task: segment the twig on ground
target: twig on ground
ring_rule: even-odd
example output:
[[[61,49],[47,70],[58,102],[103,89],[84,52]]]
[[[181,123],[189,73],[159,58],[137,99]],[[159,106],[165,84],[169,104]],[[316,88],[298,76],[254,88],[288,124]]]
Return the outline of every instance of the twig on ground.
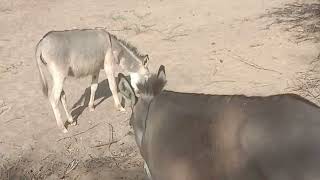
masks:
[[[102,144],[94,145],[96,146],[91,146],[91,148],[95,148],[100,147],[107,146],[114,143],[116,143],[120,140],[116,140],[114,141]]]
[[[0,115],[3,115],[11,109],[11,107],[6,104],[4,100],[0,100]]]
[[[109,130],[110,134],[110,137],[109,135],[110,139],[109,141],[110,143],[108,145],[108,149],[110,153],[112,156],[113,157],[118,157],[118,155],[114,154],[111,150],[111,148],[112,144],[116,143],[121,139],[117,140],[114,140],[114,133],[113,135],[114,131],[114,129],[112,125],[113,124],[108,123],[108,124],[110,128],[110,132]]]
[[[19,145],[13,144],[15,143],[9,143],[2,141],[0,141],[0,144],[4,144],[15,147],[20,148],[22,147]]]
[[[108,124],[110,128],[110,136],[109,143],[102,144],[94,146],[92,147],[97,147],[108,146],[108,149],[110,153],[112,158],[122,157],[121,156],[121,155],[116,154],[111,151],[111,148],[112,144],[119,142],[121,140],[128,135],[130,134],[127,133],[122,137],[116,140],[114,140],[114,136],[113,134],[114,130],[112,129],[114,129],[112,125],[109,122]]]
[[[25,116],[18,116],[20,117],[16,117],[11,119],[7,121],[5,121],[5,125],[6,124],[19,119],[21,119]]]
[[[46,155],[44,158],[43,157],[41,161],[43,161],[47,159],[51,156],[55,154],[50,154]]]
[[[80,161],[79,160],[75,160],[74,158],[74,160],[70,162],[66,168],[65,173],[64,171],[64,175],[66,175],[70,173],[70,172],[76,168]]]
[[[258,43],[250,45],[251,48],[260,47],[258,46],[263,46],[265,44],[261,43]]]
[[[119,29],[109,29],[107,30],[111,32],[113,31],[117,32],[128,31],[134,31],[136,35],[137,34],[144,33],[150,31],[161,32],[160,30],[152,29],[156,24],[149,25],[141,24],[142,25],[136,24],[132,24],[130,25],[126,25],[123,27]],[[102,28],[105,29],[107,28]]]
[[[100,144],[90,147],[92,148],[99,147],[108,146],[110,152],[111,152],[110,147],[112,144],[116,143],[121,139],[117,140],[114,140],[114,136],[113,134],[114,130],[112,129],[114,129],[112,125],[113,124],[108,123],[108,124],[110,128],[109,142],[107,143]]]
[[[175,30],[182,26],[184,24],[179,23],[181,24],[178,24],[170,29],[168,33],[168,34],[172,34],[174,30]]]
[[[68,139],[79,135],[83,134],[96,127],[100,124],[102,123],[99,123],[95,125],[86,130],[79,133],[77,133],[71,136],[61,138],[56,141],[58,142],[62,140]]]
[[[133,14],[133,15],[140,19],[141,20],[150,15],[151,15],[151,12],[145,13],[147,14],[141,15],[137,14],[135,10]]]
[[[184,33],[186,34],[175,34],[170,36],[166,36],[168,37],[161,39],[164,40],[170,41],[173,42],[177,40],[174,38],[179,37],[188,36],[188,34]]]
[[[210,86],[211,85],[215,83],[233,83],[237,81],[229,80],[217,80],[215,81],[211,81],[205,84],[204,83],[204,87]]]
[[[313,60],[309,63],[312,64],[319,61],[320,59],[320,52],[317,57]]]
[[[229,51],[231,55],[227,54],[230,57],[236,59],[245,64],[256,69],[267,71],[273,72],[277,73],[281,75],[282,73],[278,71],[271,69],[265,68],[252,62],[251,62],[244,58],[239,55],[236,54],[230,50],[226,49],[228,53]]]

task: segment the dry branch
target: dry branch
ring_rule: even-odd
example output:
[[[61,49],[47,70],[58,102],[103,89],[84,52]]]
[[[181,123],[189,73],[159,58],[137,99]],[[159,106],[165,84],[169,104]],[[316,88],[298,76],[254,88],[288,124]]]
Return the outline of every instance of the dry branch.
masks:
[[[319,61],[312,61],[311,64],[312,65],[307,71],[303,72],[298,72],[296,77],[293,83],[288,89],[288,90],[306,97],[315,102],[320,103],[320,98],[319,100],[320,94],[320,67]]]
[[[232,55],[226,54],[230,57],[234,59],[238,60],[243,63],[247,65],[256,69],[267,71],[273,72],[277,73],[281,75],[282,73],[278,71],[271,69],[265,68],[252,62],[251,62],[248,60],[237,54],[236,54],[230,50],[225,49],[228,51],[226,52],[230,52],[230,54]]]
[[[163,40],[172,41],[173,42],[177,40],[174,38],[179,37],[188,36],[188,34],[173,34],[175,35],[166,36],[168,37],[161,39]]]
[[[5,124],[9,123],[16,120],[22,119],[24,116],[18,116],[20,117],[16,117],[11,119],[7,121],[5,121]]]
[[[296,39],[296,43],[300,43],[306,41],[320,42],[320,1],[313,3],[301,3],[297,2],[286,4],[282,7],[273,9],[266,14],[265,14],[258,18],[267,18],[272,19],[272,22],[266,26],[266,30],[267,29],[274,25],[285,25],[285,31],[293,32]]]
[[[0,116],[3,115],[11,109],[11,107],[6,104],[3,100],[0,100]]]
[[[61,138],[56,141],[59,142],[59,141],[71,138],[85,133],[92,129],[93,129],[99,125],[100,124],[102,123],[99,123],[91,127],[86,130],[75,134],[71,136]]]
[[[70,173],[70,172],[76,168],[79,163],[79,160],[74,160],[70,162],[67,167],[64,173],[64,175],[66,175]]]

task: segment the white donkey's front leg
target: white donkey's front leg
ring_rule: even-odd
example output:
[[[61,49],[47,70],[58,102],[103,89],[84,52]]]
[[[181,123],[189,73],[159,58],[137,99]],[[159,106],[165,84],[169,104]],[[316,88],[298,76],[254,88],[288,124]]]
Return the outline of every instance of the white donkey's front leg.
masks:
[[[122,111],[126,111],[125,110],[121,105],[119,96],[117,90],[116,80],[112,73],[108,72],[108,70],[106,71],[107,73],[108,80],[110,88],[110,89],[112,93],[115,104],[115,106],[118,110]]]
[[[145,172],[147,175],[149,180],[153,180],[152,179],[150,171],[146,162],[144,162],[144,168]]]
[[[121,106],[120,99],[118,95],[116,80],[115,75],[115,67],[114,58],[111,52],[111,50],[108,50],[105,57],[104,69],[105,71],[107,76],[110,89],[115,103],[115,107],[119,110],[121,111],[125,111],[125,109]]]

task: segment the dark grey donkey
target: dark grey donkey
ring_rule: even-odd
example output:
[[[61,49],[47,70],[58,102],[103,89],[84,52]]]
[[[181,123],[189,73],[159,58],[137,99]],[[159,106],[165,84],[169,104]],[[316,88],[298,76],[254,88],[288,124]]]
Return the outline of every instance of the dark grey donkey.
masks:
[[[137,85],[140,96],[136,97],[135,92],[123,75],[119,75],[120,80],[118,85],[121,93],[131,101],[132,112],[130,122],[133,126],[137,144],[141,154],[146,163],[145,167],[149,174],[149,178],[155,180],[316,180],[320,179],[320,111],[319,107],[297,95],[291,94],[286,94],[261,97],[250,97],[239,95],[213,95],[197,94],[162,91],[166,83],[164,67],[162,65],[157,75],[153,75],[144,83]]]
[[[124,112],[124,108],[121,106],[117,91],[116,77],[119,72],[128,73],[131,77],[133,79],[132,84],[135,88],[135,84],[142,78],[148,75],[149,71],[147,66],[148,62],[148,55],[143,55],[138,52],[136,48],[124,41],[119,39],[115,36],[102,29],[87,29],[77,30],[56,31],[48,32],[40,41],[36,47],[36,59],[41,78],[43,93],[48,97],[48,89],[47,82],[42,69],[41,68],[41,64],[45,65],[45,66],[51,75],[53,80],[53,87],[49,99],[59,128],[61,128],[65,134],[67,131],[61,118],[60,112],[58,108],[59,101],[61,101],[68,118],[68,122],[72,124],[74,123],[72,117],[68,111],[66,100],[66,96],[63,87],[64,82],[67,76],[71,76],[77,78],[92,75],[91,90],[89,105],[90,112],[94,110],[94,100],[95,92],[97,88],[100,69],[104,69],[107,75],[109,85],[115,102],[115,106],[120,110]]]

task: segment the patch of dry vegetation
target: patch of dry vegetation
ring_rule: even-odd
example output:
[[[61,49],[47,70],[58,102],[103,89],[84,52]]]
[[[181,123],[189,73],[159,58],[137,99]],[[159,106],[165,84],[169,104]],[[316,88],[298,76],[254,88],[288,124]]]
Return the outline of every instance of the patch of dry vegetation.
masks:
[[[317,58],[313,61],[311,63],[311,68],[305,72],[300,72],[298,73],[294,83],[288,90],[303,96],[320,105],[320,53]]]
[[[276,8],[270,10],[265,14],[260,17],[265,18],[272,18],[272,23],[268,24],[267,29],[274,25],[284,25],[286,31],[293,32],[297,43],[310,40],[316,43],[320,43],[320,0],[318,0],[311,3],[302,3],[298,2],[286,4],[282,7]]]

